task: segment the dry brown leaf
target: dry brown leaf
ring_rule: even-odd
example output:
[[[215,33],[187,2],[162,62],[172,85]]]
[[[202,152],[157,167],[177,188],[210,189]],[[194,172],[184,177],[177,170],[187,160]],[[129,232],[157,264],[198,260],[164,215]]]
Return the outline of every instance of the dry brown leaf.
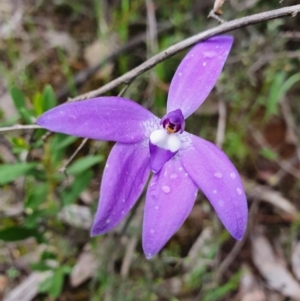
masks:
[[[78,56],[79,51],[79,47],[77,43],[69,33],[65,32],[60,32],[52,30],[48,31],[44,33],[46,39],[51,47],[59,47],[63,49],[67,52],[68,56],[68,60],[72,61],[73,60]]]
[[[3,117],[5,121],[10,119],[14,117],[18,114],[16,109],[13,103],[13,101],[10,94],[8,92],[3,94],[2,94],[0,98],[0,110],[4,112]]]
[[[84,57],[87,62],[89,67],[93,67],[97,66],[100,62],[111,54],[117,48],[117,44],[116,40],[118,40],[113,36],[108,37],[110,38],[105,39],[97,40],[85,48],[84,53]],[[113,63],[108,63],[106,66],[96,73],[97,78],[106,78],[110,76],[112,72],[113,68]]]
[[[88,250],[85,250],[85,251],[81,253],[79,257],[77,262],[73,268],[70,277],[70,283],[72,287],[76,287],[83,283],[85,281],[92,277],[97,266],[97,260],[95,255],[92,251]]]
[[[59,219],[68,224],[75,227],[83,229],[89,230],[92,225],[93,219],[93,217],[91,211],[87,206],[84,206],[73,204],[66,206],[60,211],[58,215]]]
[[[6,289],[9,282],[8,278],[4,275],[0,274],[0,294],[3,294],[5,290]]]
[[[276,257],[268,240],[262,235],[254,235],[251,240],[252,240],[252,258],[255,265],[261,274],[266,280],[271,288],[276,290],[280,292],[285,296],[293,298],[296,300],[300,300],[300,285],[294,278],[291,273],[287,270],[286,265],[282,263],[282,259],[280,260]]]
[[[292,266],[293,271],[298,280],[300,281],[300,242],[297,242],[293,247],[292,256],[291,260]]]
[[[34,272],[24,280],[14,289],[5,297],[3,301],[31,301],[38,293],[39,286],[41,282],[52,275],[54,273],[51,271],[47,271],[45,272]]]
[[[203,257],[203,255],[207,255],[210,251],[210,245],[207,243],[212,240],[213,236],[213,229],[209,227],[206,227],[201,233],[195,242],[192,246],[186,258],[184,259],[183,264],[186,270],[189,270],[196,266],[195,265],[201,261],[201,257]]]
[[[1,0],[0,3],[0,39],[6,39],[10,37],[14,37],[19,35],[21,31],[20,29],[24,13],[24,6],[23,1],[22,1]]]
[[[298,211],[296,207],[287,199],[282,196],[279,192],[272,190],[272,189],[262,185],[260,185],[254,182],[247,179],[243,179],[244,186],[247,194],[250,198],[258,198],[263,201],[267,202],[289,214],[290,214],[294,217],[298,216]]]
[[[173,277],[164,281],[158,286],[158,290],[161,295],[171,296],[170,295],[170,294],[174,296],[180,293],[183,289],[185,285],[185,280],[179,277]]]
[[[222,15],[223,12],[222,12],[221,8],[223,5],[225,1],[226,0],[215,0],[214,7],[213,6],[213,11],[217,14]]]
[[[241,292],[241,301],[266,301],[266,298],[265,293],[262,288],[258,283],[251,270],[247,265],[243,266],[243,275],[241,279],[240,294]]]

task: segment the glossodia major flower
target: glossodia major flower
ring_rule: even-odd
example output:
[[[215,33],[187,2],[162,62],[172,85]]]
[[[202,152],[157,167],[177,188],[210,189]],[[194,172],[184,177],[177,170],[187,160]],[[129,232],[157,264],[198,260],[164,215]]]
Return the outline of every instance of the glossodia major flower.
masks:
[[[185,119],[189,116],[200,106],[212,89],[223,67],[233,42],[233,38],[229,36],[217,36],[200,43],[193,47],[184,58],[178,68],[171,82],[167,102],[167,113],[161,120],[132,100],[119,97],[101,97],[83,101],[63,104],[44,113],[37,121],[40,126],[52,131],[99,140],[116,141],[107,161],[102,180],[99,203],[91,233],[94,236],[106,233],[120,222],[134,205],[144,189],[151,170],[153,174],[146,195],[143,225],[143,247],[146,257],[150,258],[156,255],[183,223],[189,214],[194,204],[198,189],[202,191],[210,202],[225,227],[235,239],[240,240],[244,234],[247,222],[247,205],[245,193],[239,174],[224,152],[212,143],[184,131]]]

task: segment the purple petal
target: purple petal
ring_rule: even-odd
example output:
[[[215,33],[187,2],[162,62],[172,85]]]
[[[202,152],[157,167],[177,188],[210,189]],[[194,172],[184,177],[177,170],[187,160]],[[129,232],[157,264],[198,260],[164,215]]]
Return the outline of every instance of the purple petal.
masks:
[[[151,141],[149,141],[150,157],[150,164],[152,172],[155,173],[159,172],[165,163],[171,159],[177,152],[178,151],[174,152],[170,151],[171,150],[164,149],[151,143]]]
[[[109,156],[102,180],[100,192],[100,197],[97,211],[91,232],[92,237],[93,236],[99,235],[107,232],[118,224],[125,216],[133,206],[142,192],[150,172],[149,163],[149,150],[142,143],[134,144],[125,144],[117,143],[113,148]]]
[[[180,153],[181,160],[184,167],[194,181],[203,192],[211,203],[225,227],[236,240],[241,240],[245,232],[247,224],[247,217],[248,213],[246,197],[240,177],[236,169],[222,150],[221,150],[212,143],[198,137],[190,135],[191,142],[191,146]]]
[[[51,131],[63,133],[71,135],[99,140],[109,140],[127,143],[138,142],[146,137],[148,124],[158,119],[153,114],[133,101],[119,97],[100,97],[93,99],[67,103],[56,107],[48,111],[38,118],[37,124]]]
[[[158,174],[153,175],[148,188],[146,199],[143,227],[143,249],[146,256],[149,259],[159,252],[161,249],[172,236],[181,226],[189,214],[195,201],[197,192],[197,187],[182,167],[179,159],[175,157],[167,162]]]
[[[167,106],[167,113],[180,108],[185,118],[186,118],[190,115],[201,105],[213,88],[222,69],[231,48],[233,41],[233,37],[229,36],[217,36],[202,42],[193,47],[181,62],[172,80],[169,91]]]

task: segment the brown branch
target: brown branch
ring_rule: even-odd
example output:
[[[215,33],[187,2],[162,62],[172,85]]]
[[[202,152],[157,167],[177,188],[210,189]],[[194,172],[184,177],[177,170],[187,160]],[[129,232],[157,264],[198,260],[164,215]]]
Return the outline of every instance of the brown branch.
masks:
[[[108,92],[124,83],[130,83],[135,78],[170,57],[200,41],[204,40],[210,37],[228,32],[239,28],[243,28],[247,26],[287,16],[291,16],[295,17],[300,11],[300,4],[297,5],[286,7],[245,17],[224,23],[214,28],[205,31],[188,38],[173,45],[146,61],[137,67],[128,72],[98,89],[94,90],[71,99],[71,101],[77,101],[98,96]]]
[[[158,36],[157,23],[155,12],[155,6],[152,0],[145,0],[146,7],[147,11],[147,32],[149,45],[149,49],[151,54],[156,53],[158,49],[158,45],[157,36]]]
[[[42,128],[38,125],[22,125],[16,124],[18,125],[14,125],[9,127],[0,127],[0,132],[4,132],[3,133],[11,131],[23,130],[38,129]]]
[[[207,17],[208,18],[212,18],[216,20],[221,24],[223,24],[228,21],[226,21],[217,15],[214,11],[215,10],[211,10]]]
[[[88,139],[89,138],[84,138],[81,143],[76,149],[74,152],[64,165],[59,170],[59,172],[64,173],[67,178],[68,176],[66,169],[67,169],[67,168],[77,155],[79,152],[84,146],[87,143]]]

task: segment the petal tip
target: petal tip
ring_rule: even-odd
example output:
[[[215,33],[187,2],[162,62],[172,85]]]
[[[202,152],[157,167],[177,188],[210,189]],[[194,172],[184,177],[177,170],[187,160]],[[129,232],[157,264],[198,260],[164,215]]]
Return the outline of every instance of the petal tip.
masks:
[[[108,232],[111,229],[102,229],[98,226],[94,224],[91,229],[90,234],[91,237],[93,237],[97,236],[102,235]]]
[[[152,242],[143,235],[143,241],[142,245],[143,251],[145,255],[145,256],[148,260],[152,259],[155,255],[157,255],[162,248],[163,247],[156,248],[158,247],[154,245],[156,244]]]
[[[243,239],[244,235],[244,233],[239,233],[235,234],[232,234],[232,237],[237,240],[240,241]]]
[[[234,230],[236,231],[229,231],[229,232],[232,236],[235,239],[239,241],[242,241],[245,235],[246,231],[247,223],[243,224],[241,228]]]
[[[100,235],[100,233],[93,228],[92,228],[90,232],[90,237],[94,237]]]
[[[156,255],[154,253],[154,255],[150,253],[145,253],[145,255],[146,259],[150,260],[151,259]]]
[[[44,113],[43,115],[39,116],[36,121],[36,125],[37,124],[43,127],[44,126],[46,122]]]
[[[159,252],[159,250],[157,251],[150,250],[152,251],[146,250],[148,249],[143,246],[143,249],[146,259],[150,260],[151,259]]]

